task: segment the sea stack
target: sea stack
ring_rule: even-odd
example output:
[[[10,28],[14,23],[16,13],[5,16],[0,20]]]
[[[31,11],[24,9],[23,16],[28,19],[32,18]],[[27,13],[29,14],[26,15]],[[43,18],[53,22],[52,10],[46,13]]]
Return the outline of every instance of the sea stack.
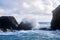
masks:
[[[60,30],[60,4],[57,8],[52,11],[53,15],[51,23],[51,29],[54,30]]]
[[[13,16],[1,16],[0,19],[0,29],[4,31],[7,31],[7,29],[12,30],[17,30],[18,24],[16,20]]]

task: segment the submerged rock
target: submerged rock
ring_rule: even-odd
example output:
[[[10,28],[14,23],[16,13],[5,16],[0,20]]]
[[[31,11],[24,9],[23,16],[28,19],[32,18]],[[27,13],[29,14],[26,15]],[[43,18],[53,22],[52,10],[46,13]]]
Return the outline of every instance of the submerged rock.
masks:
[[[52,30],[56,30],[59,29],[60,31],[60,4],[56,9],[52,11],[53,15],[51,23],[51,28]]]
[[[13,30],[17,30],[18,24],[16,20],[13,16],[1,16],[0,19],[0,29],[4,31],[8,31],[6,30],[8,29],[12,31]]]

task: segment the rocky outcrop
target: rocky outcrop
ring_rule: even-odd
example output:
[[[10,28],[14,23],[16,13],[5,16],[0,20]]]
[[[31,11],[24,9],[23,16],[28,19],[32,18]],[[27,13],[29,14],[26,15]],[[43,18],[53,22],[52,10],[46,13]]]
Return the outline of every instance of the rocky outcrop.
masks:
[[[32,27],[30,23],[27,23],[21,22],[18,27],[18,30],[31,30]]]
[[[33,26],[33,24],[31,23],[34,23],[30,21],[32,20],[25,19],[24,18],[18,26],[18,30],[31,30]]]
[[[7,31],[7,29],[12,30],[17,30],[18,24],[16,20],[13,16],[1,16],[0,19],[0,29],[4,31]]]
[[[60,4],[56,9],[52,11],[53,15],[51,23],[51,28],[52,30],[56,30],[59,29],[60,31]]]

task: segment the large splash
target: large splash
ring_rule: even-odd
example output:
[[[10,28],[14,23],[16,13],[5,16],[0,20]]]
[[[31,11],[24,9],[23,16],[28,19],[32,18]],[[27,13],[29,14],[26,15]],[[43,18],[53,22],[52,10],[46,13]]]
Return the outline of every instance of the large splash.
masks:
[[[39,29],[40,27],[40,26],[37,20],[34,18],[28,17],[30,18],[25,18],[20,22],[24,22],[22,23],[26,25],[31,24],[28,26],[31,26],[33,30],[34,29]]]

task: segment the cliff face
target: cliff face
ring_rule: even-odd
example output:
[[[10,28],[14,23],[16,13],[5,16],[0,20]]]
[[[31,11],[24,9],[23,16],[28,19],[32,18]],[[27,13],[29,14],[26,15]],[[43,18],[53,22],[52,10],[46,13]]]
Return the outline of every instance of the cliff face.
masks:
[[[56,9],[52,11],[53,15],[51,23],[51,29],[54,30],[59,29],[60,31],[60,4]]]
[[[16,30],[18,26],[18,24],[14,17],[12,16],[4,16],[0,17],[0,29],[4,31],[7,31],[7,29],[14,30]]]

